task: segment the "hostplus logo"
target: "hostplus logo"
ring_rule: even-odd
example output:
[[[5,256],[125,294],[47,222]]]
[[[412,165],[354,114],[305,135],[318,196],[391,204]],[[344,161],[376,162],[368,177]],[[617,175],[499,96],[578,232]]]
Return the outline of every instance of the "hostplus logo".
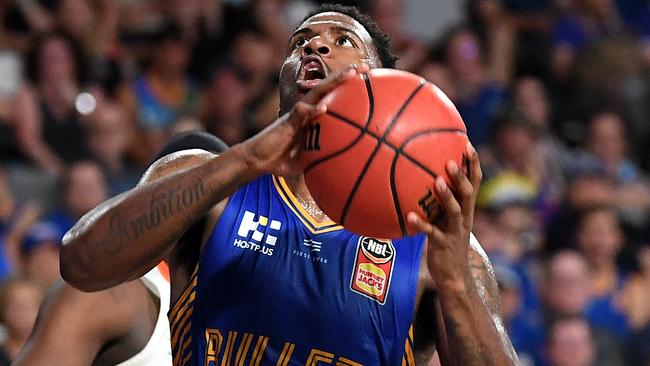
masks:
[[[316,262],[327,264],[328,260],[320,255],[323,243],[319,241],[312,239],[304,239],[302,245],[299,249],[293,249],[292,254],[296,256],[311,260],[311,261]]]
[[[237,234],[241,239],[235,239],[232,245],[238,248],[246,249],[269,256],[273,255],[274,248],[277,242],[277,232],[282,228],[282,223],[277,220],[270,220],[268,217],[261,215],[255,221],[255,213],[249,211],[245,211],[238,230]]]

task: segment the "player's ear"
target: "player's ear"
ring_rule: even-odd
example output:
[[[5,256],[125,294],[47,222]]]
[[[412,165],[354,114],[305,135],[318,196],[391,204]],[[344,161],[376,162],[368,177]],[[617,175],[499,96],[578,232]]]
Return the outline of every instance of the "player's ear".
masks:
[[[282,112],[280,108],[279,108],[277,112],[277,118],[279,118],[282,114]]]

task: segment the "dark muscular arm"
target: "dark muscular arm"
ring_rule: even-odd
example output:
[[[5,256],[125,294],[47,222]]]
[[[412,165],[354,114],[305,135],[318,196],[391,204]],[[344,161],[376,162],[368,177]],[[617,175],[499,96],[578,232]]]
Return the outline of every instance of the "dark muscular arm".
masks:
[[[221,155],[212,157],[188,168],[184,167],[165,177],[147,183],[102,204],[83,217],[64,237],[61,253],[61,273],[64,279],[76,288],[85,291],[97,291],[140,277],[169,254],[178,240],[197,220],[205,215],[213,206],[227,197],[239,187],[264,172],[285,173],[294,168],[303,126],[310,119],[327,109],[320,101],[331,90],[345,80],[367,70],[365,66],[347,69],[329,77],[312,90],[287,113],[253,138],[233,147]]]
[[[430,309],[437,314],[438,343],[448,348],[438,350],[443,366],[460,365],[466,366],[479,365],[492,365],[499,366],[516,365],[518,361],[499,316],[499,296],[491,266],[487,257],[478,243],[471,235],[475,199],[482,176],[477,153],[469,144],[466,153],[469,163],[467,176],[454,161],[447,164],[447,172],[454,184],[454,193],[440,176],[435,183],[436,198],[445,214],[441,219],[430,218],[431,222],[425,220],[414,213],[409,213],[409,222],[428,236],[428,242],[426,255],[428,271],[435,286],[439,308]]]
[[[497,283],[490,261],[477,241],[471,241],[470,257],[469,263],[472,279],[471,285],[459,292],[451,291],[438,292],[438,298],[441,309],[438,326],[445,331],[442,335],[446,340],[448,351],[444,353],[439,344],[439,354],[443,366],[454,365],[516,365],[519,361],[500,317],[500,301]]]
[[[194,163],[194,167],[186,168],[188,156],[166,158],[152,166],[150,174],[156,175],[159,169],[179,169],[171,174],[139,186],[133,190],[105,202],[86,215],[65,235],[61,252],[61,274],[66,281],[83,291],[94,291],[104,289],[141,276],[163,259],[186,230],[215,204],[226,197],[238,187],[260,173],[249,165],[238,148],[234,148],[219,157],[213,156],[206,160]]]

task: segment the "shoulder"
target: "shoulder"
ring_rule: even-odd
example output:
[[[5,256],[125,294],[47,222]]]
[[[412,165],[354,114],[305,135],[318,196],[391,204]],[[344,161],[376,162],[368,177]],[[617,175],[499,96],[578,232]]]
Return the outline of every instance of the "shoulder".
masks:
[[[200,149],[190,149],[172,153],[161,158],[154,162],[147,170],[141,179],[139,185],[141,185],[172,174],[182,170],[187,169],[214,158],[219,155]]]

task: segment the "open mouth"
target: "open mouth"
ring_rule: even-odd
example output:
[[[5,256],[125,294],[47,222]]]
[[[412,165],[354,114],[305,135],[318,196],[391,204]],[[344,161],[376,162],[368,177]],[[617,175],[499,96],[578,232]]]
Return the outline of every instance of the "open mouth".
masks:
[[[299,89],[306,90],[312,89],[327,77],[327,71],[322,61],[317,57],[306,57],[303,61],[298,75],[297,82]]]

